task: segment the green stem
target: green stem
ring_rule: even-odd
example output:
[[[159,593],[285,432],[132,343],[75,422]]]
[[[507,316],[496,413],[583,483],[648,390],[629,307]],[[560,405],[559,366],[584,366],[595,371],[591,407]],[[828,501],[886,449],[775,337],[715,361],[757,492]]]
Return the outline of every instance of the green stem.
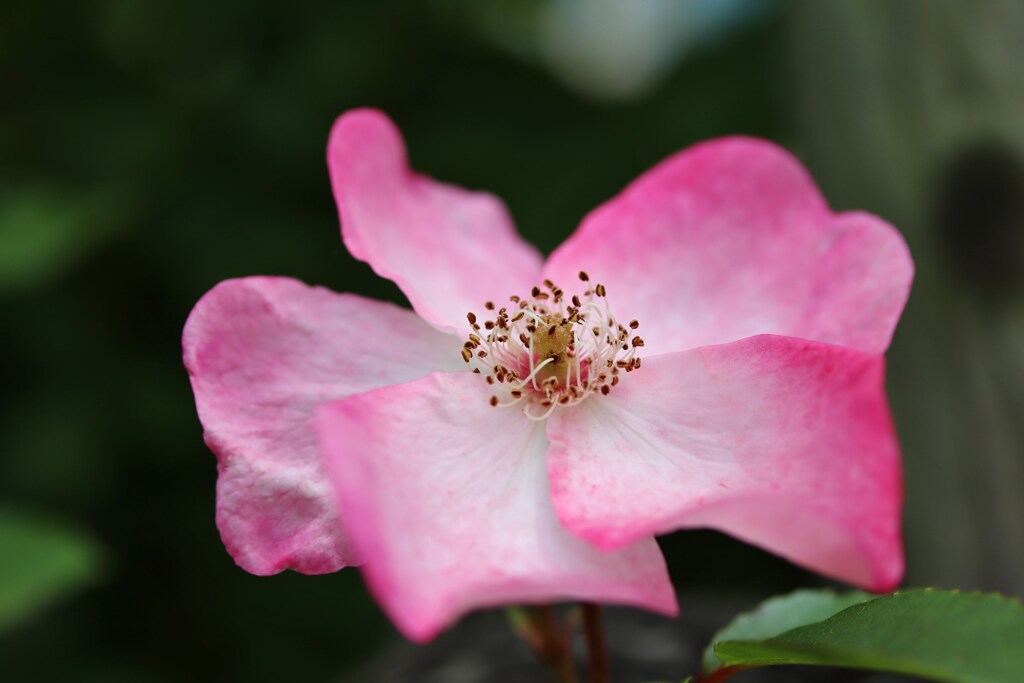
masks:
[[[605,634],[601,611],[598,605],[591,603],[581,603],[584,626],[584,632],[587,644],[589,669],[589,683],[610,683],[609,661]]]
[[[536,657],[546,668],[553,683],[578,683],[572,657],[570,634],[560,623],[554,609],[549,606],[524,608],[510,608],[507,613],[514,629],[523,639],[531,649]]]

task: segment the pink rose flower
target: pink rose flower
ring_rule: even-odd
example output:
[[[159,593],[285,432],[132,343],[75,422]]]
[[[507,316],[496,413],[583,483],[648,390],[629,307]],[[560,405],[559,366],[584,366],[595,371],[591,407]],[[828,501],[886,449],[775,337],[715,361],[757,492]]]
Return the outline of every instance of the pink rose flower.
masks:
[[[832,213],[804,169],[788,153],[765,141],[731,137],[701,144],[667,159],[594,212],[547,260],[519,238],[504,205],[493,196],[444,185],[410,171],[400,133],[380,111],[356,110],[341,116],[330,135],[328,163],[347,250],[401,287],[416,312],[271,276],[223,281],[199,301],[184,328],[184,353],[207,443],[218,457],[217,523],[227,549],[242,568],[262,576],[289,568],[312,575],[361,564],[370,589],[400,629],[413,640],[428,640],[462,614],[480,606],[573,599],[635,605],[672,615],[678,608],[655,534],[682,528],[715,528],[829,576],[879,592],[893,588],[902,577],[900,458],[884,389],[884,353],[908,295],[914,269],[904,241],[890,225],[866,213]]]

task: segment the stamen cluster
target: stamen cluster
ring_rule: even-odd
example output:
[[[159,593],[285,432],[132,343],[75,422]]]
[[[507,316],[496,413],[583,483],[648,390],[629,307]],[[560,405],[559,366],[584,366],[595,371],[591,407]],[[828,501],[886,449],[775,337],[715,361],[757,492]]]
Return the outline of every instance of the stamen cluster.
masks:
[[[609,308],[604,285],[587,286],[582,296],[574,295],[567,301],[562,290],[549,280],[533,288],[529,297],[510,296],[510,305],[498,308],[492,301],[483,306],[494,317],[484,321],[471,311],[466,316],[473,330],[461,351],[463,359],[496,390],[489,403],[496,407],[507,407],[525,402],[524,413],[531,419],[544,420],[557,408],[576,405],[595,392],[606,396],[618,383],[620,372],[631,372],[642,365],[637,351],[644,345],[643,339],[634,334],[640,323],[634,319],[626,325],[619,324]],[[589,283],[589,275],[581,271],[578,276],[583,283]]]

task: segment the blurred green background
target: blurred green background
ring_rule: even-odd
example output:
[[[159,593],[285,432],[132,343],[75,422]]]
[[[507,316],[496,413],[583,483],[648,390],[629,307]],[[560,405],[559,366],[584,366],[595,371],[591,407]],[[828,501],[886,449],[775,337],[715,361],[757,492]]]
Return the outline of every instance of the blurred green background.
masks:
[[[236,568],[221,546],[213,521],[215,460],[204,446],[180,352],[180,331],[192,304],[220,279],[257,274],[287,275],[334,289],[402,301],[399,290],[347,255],[341,244],[323,156],[332,119],[345,109],[371,104],[390,112],[406,134],[415,167],[440,179],[495,192],[507,201],[524,236],[547,252],[567,237],[582,216],[656,161],[698,140],[736,132],[775,139],[804,159],[836,209],[866,208],[902,228],[918,263],[918,281],[890,356],[890,389],[907,462],[908,583],[1024,592],[1024,8],[1011,0],[962,3],[951,0],[780,1],[734,0],[564,0],[288,3],[103,0],[88,3],[42,0],[0,6],[0,522],[0,676],[10,681],[328,681],[352,671],[398,638],[351,569],[327,577],[253,577]],[[662,539],[675,580],[689,592],[762,595],[822,581],[758,551],[712,533],[692,532]]]

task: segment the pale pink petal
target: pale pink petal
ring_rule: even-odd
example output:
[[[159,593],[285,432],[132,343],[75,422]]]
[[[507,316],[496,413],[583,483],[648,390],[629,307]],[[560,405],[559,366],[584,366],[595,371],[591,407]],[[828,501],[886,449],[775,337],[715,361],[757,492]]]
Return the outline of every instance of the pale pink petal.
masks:
[[[328,164],[346,246],[353,256],[370,264],[377,274],[394,281],[406,295],[414,308],[425,320],[446,331],[466,331],[466,312],[480,311],[485,300],[506,301],[509,295],[529,290],[539,279],[541,258],[538,252],[519,237],[503,203],[494,196],[440,183],[410,171],[403,139],[394,124],[380,111],[366,109],[350,111],[339,118],[332,129],[328,150]]]
[[[290,568],[308,574],[331,572],[356,561],[340,527],[333,494],[326,478],[312,426],[312,410],[320,402],[419,377],[439,368],[457,368],[461,363],[458,341],[433,329],[408,310],[350,295],[340,295],[286,278],[254,277],[221,282],[198,302],[186,323],[183,341],[184,355],[206,441],[218,458],[217,521],[225,546],[241,567],[255,574],[268,575]]]
[[[411,640],[426,641],[467,611],[484,606],[576,599],[635,605],[670,614],[677,610],[674,595],[659,548],[651,537],[607,553],[567,533],[552,511],[545,461],[546,442],[543,425],[527,420],[520,409],[489,407],[487,387],[478,375],[467,373],[436,374],[404,385],[388,387],[325,405],[318,410],[317,426],[353,545],[364,560],[363,571],[372,592],[397,625]]]
[[[577,272],[585,269],[595,281],[606,285],[614,314],[623,320],[638,319],[650,355],[727,342],[763,333],[802,337],[880,354],[886,349],[909,292],[914,268],[905,244],[898,232],[884,221],[864,213],[832,214],[805,169],[789,153],[763,140],[728,138],[701,144],[666,160],[586,217],[574,235],[552,254],[544,274],[565,289],[574,289]]]
[[[900,518],[902,492],[899,451],[884,392],[884,359],[836,346],[766,334],[732,343],[647,358],[640,369],[625,376],[609,396],[590,398],[574,410],[556,411],[549,422],[549,463],[555,509],[567,528],[603,548],[613,548],[634,539],[679,528],[706,527],[718,529],[822,573],[880,592],[897,585],[903,572]]]

